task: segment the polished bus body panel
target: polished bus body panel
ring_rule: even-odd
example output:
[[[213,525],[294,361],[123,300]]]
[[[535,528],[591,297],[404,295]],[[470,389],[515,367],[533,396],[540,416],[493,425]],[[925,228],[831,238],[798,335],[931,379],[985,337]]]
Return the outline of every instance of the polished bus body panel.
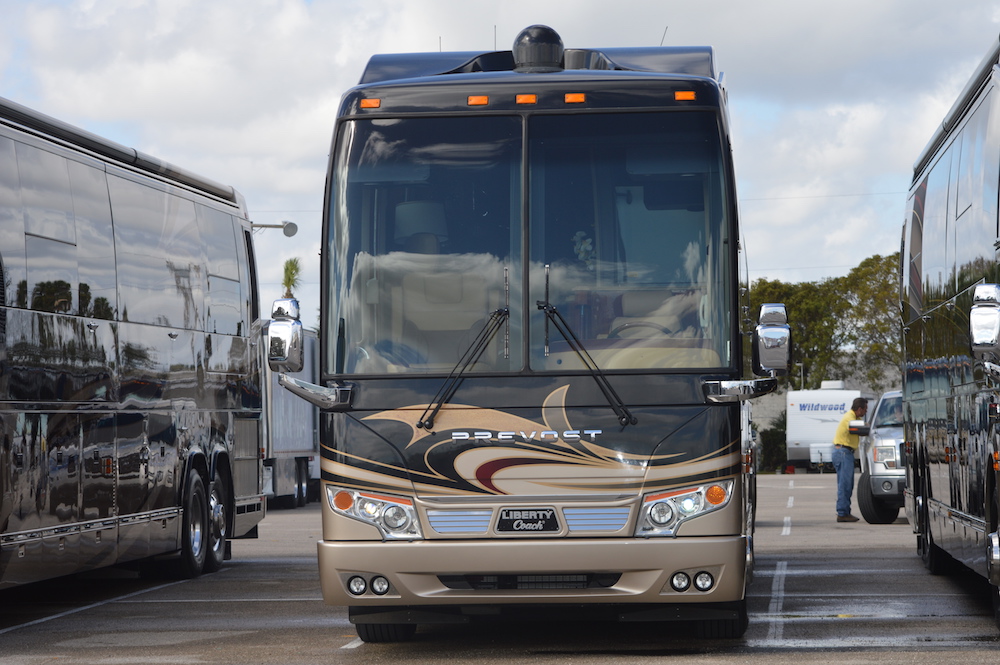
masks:
[[[920,551],[931,572],[941,572],[952,558],[988,579],[1000,623],[1000,550],[996,546],[1000,508],[997,491],[1000,474],[1000,441],[995,414],[997,407],[996,374],[991,371],[990,355],[973,352],[969,323],[980,285],[1000,283],[1000,265],[997,261],[998,223],[998,184],[1000,180],[1000,105],[996,101],[1000,44],[994,44],[915,165],[903,235],[900,305],[903,324],[903,403],[906,486],[903,495],[907,516],[917,536]]]
[[[263,515],[259,465],[261,347],[250,324],[256,316],[256,285],[245,205],[238,193],[5,100],[0,100],[0,368],[0,500],[0,588],[177,551],[182,547],[183,497],[189,471],[195,469],[207,487],[216,482],[224,537],[250,534]]]

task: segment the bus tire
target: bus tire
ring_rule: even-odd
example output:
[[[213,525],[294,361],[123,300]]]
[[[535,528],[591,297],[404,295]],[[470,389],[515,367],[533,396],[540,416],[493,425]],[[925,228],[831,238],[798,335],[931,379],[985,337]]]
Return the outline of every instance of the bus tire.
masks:
[[[892,523],[897,519],[900,507],[889,505],[874,497],[872,492],[869,472],[863,472],[860,477],[857,490],[858,502],[861,513],[867,523],[875,525]]]
[[[229,520],[228,499],[229,495],[227,482],[217,474],[213,479],[208,497],[208,539],[204,568],[204,572],[216,572],[223,566],[226,556],[226,543],[229,532],[228,528]]]
[[[927,504],[929,493],[927,489],[927,479],[923,478],[921,483],[922,493],[922,508],[917,515],[918,523],[918,549],[925,568],[933,575],[943,575],[949,572],[950,563],[948,554],[933,542]]]
[[[734,618],[720,619],[708,619],[698,622],[696,628],[696,637],[703,639],[737,639],[742,637],[748,628],[749,620],[747,606],[747,602],[745,598],[734,605],[738,615]]]
[[[295,499],[296,507],[304,507],[308,502],[308,460],[296,459],[296,478]]]
[[[180,577],[187,578],[197,577],[204,569],[209,547],[209,518],[208,507],[209,503],[202,477],[195,469],[190,469],[185,483],[181,537],[181,550],[178,565]]]
[[[369,643],[402,642],[412,640],[416,631],[416,624],[394,624],[360,623],[355,625],[356,631],[361,640]]]

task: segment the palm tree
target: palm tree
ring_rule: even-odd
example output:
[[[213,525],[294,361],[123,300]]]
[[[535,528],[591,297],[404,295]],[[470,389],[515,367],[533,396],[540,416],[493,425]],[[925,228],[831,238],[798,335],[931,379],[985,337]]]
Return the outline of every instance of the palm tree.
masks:
[[[301,267],[299,257],[286,259],[284,266],[282,285],[285,290],[283,298],[294,298],[293,290],[299,286],[301,282]]]

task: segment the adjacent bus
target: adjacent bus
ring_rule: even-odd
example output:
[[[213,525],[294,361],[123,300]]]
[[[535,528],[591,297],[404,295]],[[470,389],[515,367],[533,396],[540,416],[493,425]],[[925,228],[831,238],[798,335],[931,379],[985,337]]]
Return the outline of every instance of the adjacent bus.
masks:
[[[901,312],[903,323],[903,400],[906,514],[916,534],[919,553],[930,572],[940,574],[955,560],[983,576],[988,582],[998,626],[1000,622],[1000,555],[998,482],[1000,478],[1000,337],[1000,265],[997,260],[998,234],[998,182],[1000,178],[1000,68],[1000,42],[992,48],[915,164],[904,229],[901,257]]]
[[[559,35],[543,25],[521,32],[511,52],[375,55],[358,85],[344,95],[336,123],[326,192],[322,271],[320,386],[285,377],[282,383],[322,407],[323,540],[318,545],[322,589],[327,603],[346,606],[362,640],[385,641],[410,638],[417,624],[574,615],[629,621],[694,621],[705,635],[741,636],[747,627],[746,590],[753,564],[754,451],[745,399],[773,390],[787,363],[789,339],[783,305],[765,305],[755,335],[756,380],[744,380],[744,341],[738,273],[739,232],[725,95],[708,48],[564,49]],[[277,301],[270,327],[269,355],[276,367],[297,368],[300,327],[295,302]]]
[[[264,514],[260,458],[262,349],[259,326],[255,269],[245,202],[235,190],[0,98],[0,521],[0,589],[106,566],[130,563],[145,571],[164,569],[187,576],[218,569],[227,557],[229,538],[253,535]]]

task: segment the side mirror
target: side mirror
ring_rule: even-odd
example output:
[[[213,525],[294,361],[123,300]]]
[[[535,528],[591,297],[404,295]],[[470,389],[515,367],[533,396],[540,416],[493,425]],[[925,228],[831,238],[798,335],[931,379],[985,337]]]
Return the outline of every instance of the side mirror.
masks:
[[[274,302],[272,309],[272,318],[268,325],[267,334],[268,363],[271,370],[277,372],[298,372],[302,370],[303,364],[303,335],[298,302],[294,299],[279,299]]]
[[[791,353],[791,334],[784,305],[779,303],[769,303],[761,306],[758,324],[753,333],[752,351],[753,371],[759,376],[779,376],[787,374]]]
[[[870,427],[862,420],[853,420],[848,423],[848,428],[849,434],[860,436],[868,436],[870,433]]]
[[[1000,357],[1000,285],[992,284],[982,284],[975,287],[972,307],[970,313],[970,341],[972,355],[978,360],[990,362],[996,362]]]

